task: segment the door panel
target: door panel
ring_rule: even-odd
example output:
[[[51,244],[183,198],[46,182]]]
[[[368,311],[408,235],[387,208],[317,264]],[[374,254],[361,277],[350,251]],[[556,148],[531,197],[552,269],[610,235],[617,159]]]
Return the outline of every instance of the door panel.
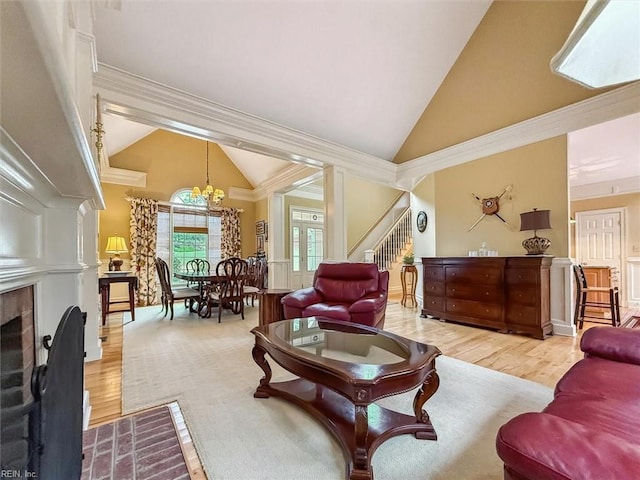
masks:
[[[292,272],[291,276],[293,289],[305,288],[312,285],[315,272],[318,266],[324,260],[323,243],[324,240],[323,235],[324,231],[323,218],[322,214],[315,212],[306,212],[294,211],[292,216],[291,225],[291,260]]]

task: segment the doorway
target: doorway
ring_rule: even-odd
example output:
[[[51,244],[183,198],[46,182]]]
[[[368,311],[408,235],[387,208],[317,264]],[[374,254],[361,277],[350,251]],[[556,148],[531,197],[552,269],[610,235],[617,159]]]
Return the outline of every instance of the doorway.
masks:
[[[624,208],[605,209],[579,212],[575,213],[576,225],[576,261],[586,267],[611,267],[612,281],[617,281],[621,295],[621,305],[626,305],[624,294],[625,290],[622,266],[622,252],[624,252],[625,212]]]
[[[315,272],[318,266],[323,261],[324,223],[324,213],[320,210],[292,207],[290,215],[290,227],[291,263],[292,269],[291,276],[293,289],[305,288],[312,285]]]

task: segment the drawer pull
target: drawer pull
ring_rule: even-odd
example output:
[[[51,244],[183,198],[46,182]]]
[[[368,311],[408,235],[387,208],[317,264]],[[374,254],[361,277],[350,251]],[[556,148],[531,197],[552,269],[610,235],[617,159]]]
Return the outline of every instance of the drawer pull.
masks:
[[[488,296],[490,295],[490,292],[485,292],[485,295]]]
[[[455,292],[457,290],[454,288],[453,287],[452,292]]]

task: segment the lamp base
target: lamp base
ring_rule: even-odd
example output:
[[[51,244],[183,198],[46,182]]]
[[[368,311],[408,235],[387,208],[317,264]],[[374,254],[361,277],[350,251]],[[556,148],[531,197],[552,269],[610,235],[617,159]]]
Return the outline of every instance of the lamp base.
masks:
[[[541,255],[545,253],[545,252],[551,244],[551,242],[549,239],[542,237],[534,236],[523,241],[522,245],[527,251],[527,255]]]
[[[114,271],[121,271],[121,268],[123,264],[123,260],[117,255],[115,255],[115,256],[113,259],[113,263]]]

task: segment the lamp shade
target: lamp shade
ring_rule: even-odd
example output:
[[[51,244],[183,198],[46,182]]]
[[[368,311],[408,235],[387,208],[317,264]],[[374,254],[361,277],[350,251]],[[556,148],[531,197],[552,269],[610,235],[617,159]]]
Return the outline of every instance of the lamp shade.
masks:
[[[520,214],[521,220],[521,224],[520,231],[534,230],[547,229],[551,229],[550,220],[550,210],[540,210],[534,209],[533,211],[525,212]]]
[[[124,237],[117,236],[113,236],[108,238],[107,243],[105,251],[106,253],[117,254],[124,253],[128,251]]]

